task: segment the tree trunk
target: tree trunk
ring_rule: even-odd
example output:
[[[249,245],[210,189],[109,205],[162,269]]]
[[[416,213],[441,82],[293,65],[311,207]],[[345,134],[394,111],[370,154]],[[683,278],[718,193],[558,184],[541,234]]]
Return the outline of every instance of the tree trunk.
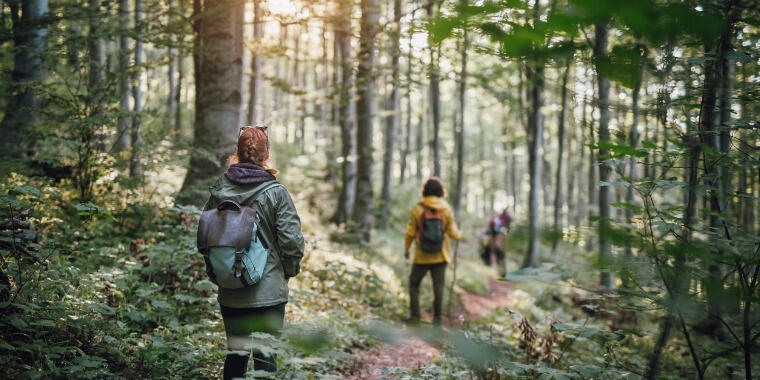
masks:
[[[424,139],[425,127],[426,127],[424,118],[425,112],[419,112],[418,115],[415,140],[415,151],[416,155],[415,159],[416,163],[415,170],[415,175],[417,180],[420,181],[422,180],[423,172],[423,159]]]
[[[555,236],[553,241],[552,252],[556,251],[558,243],[561,238],[561,213],[563,205],[562,177],[564,154],[565,126],[565,117],[567,98],[567,85],[570,68],[571,59],[568,59],[562,79],[560,113],[558,119],[558,139],[557,143],[558,149],[557,163],[555,181],[554,214],[553,227]],[[568,169],[571,166],[567,165]]]
[[[605,291],[612,291],[614,286],[614,277],[610,269],[612,258],[610,234],[610,195],[611,187],[605,183],[599,186],[599,224],[598,228],[599,240],[599,263],[603,269],[600,278],[600,284]],[[599,115],[599,143],[610,143],[609,123],[610,117],[609,102],[610,83],[606,73],[597,66],[598,103]],[[604,59],[608,56],[608,40],[609,26],[607,22],[595,24],[594,58],[598,61]],[[609,152],[606,148],[600,148],[598,156],[600,182],[608,182],[610,178],[610,167],[604,163]]]
[[[177,105],[177,100],[176,91],[177,87],[176,80],[176,74],[177,70],[176,65],[178,55],[177,53],[178,49],[174,41],[174,36],[170,35],[171,43],[167,50],[168,60],[169,60],[167,69],[168,89],[168,95],[166,101],[166,110],[164,116],[164,123],[166,130],[171,126],[171,130],[174,135],[178,135],[178,125],[172,125],[174,121]],[[169,9],[168,12],[168,24],[171,25],[174,21],[173,13],[174,4],[174,0],[169,0],[167,4]]]
[[[12,29],[14,52],[14,65],[11,74],[11,84],[6,95],[8,100],[0,127],[0,152],[6,157],[16,157],[27,154],[33,143],[33,129],[40,119],[39,111],[42,106],[42,99],[39,93],[38,89],[43,83],[46,74],[44,66],[47,29],[44,20],[48,12],[48,0],[22,0],[7,3],[11,10]]]
[[[440,134],[440,118],[441,120],[440,109],[441,105],[440,100],[440,70],[439,66],[440,54],[440,42],[434,46],[430,45],[429,77],[430,101],[433,130],[433,136],[431,141],[433,154],[433,175],[441,177]],[[437,13],[437,2],[431,0],[426,7],[428,18],[433,19]]]
[[[130,108],[130,91],[129,76],[128,72],[130,59],[128,52],[129,48],[129,38],[126,31],[121,31],[119,38],[119,50],[118,54],[119,62],[119,87],[118,89],[120,101],[120,114],[118,118],[117,133],[115,144],[115,152],[121,152],[126,151],[130,145],[130,139],[129,128],[132,121],[128,115]],[[130,26],[129,9],[129,0],[119,0],[118,6],[119,22],[122,28],[126,29]]]
[[[341,150],[342,184],[336,211],[332,218],[333,223],[339,224],[346,223],[353,212],[356,193],[356,131],[354,127],[354,103],[352,99],[353,75],[353,66],[351,58],[351,16],[352,4],[351,0],[343,0],[339,3],[340,11],[339,23],[336,27],[336,42],[339,48],[341,67],[341,85],[339,91],[339,121],[341,133]]]
[[[461,205],[461,201],[463,194],[464,166],[465,154],[464,127],[466,99],[467,71],[468,47],[469,43],[467,29],[463,30],[462,42],[461,61],[461,71],[459,81],[459,110],[458,119],[455,123],[455,129],[454,133],[456,156],[456,184],[453,202],[454,213],[456,218],[459,219]],[[469,0],[460,0],[460,6],[466,7]]]
[[[634,86],[632,93],[631,107],[632,111],[632,123],[628,143],[632,149],[637,149],[639,141],[639,132],[638,128],[639,112],[639,98],[643,80],[643,64],[640,64],[639,71],[639,77]],[[638,177],[637,170],[637,162],[636,157],[632,155],[629,159],[628,166],[628,175],[630,184],[627,189],[626,196],[626,202],[630,205],[635,204],[635,199],[634,184]],[[629,228],[633,228],[633,209],[629,207],[625,211],[625,215]],[[625,248],[625,254],[629,259],[632,255],[632,248],[628,243]]]
[[[582,102],[581,128],[578,132],[580,135],[578,147],[580,153],[577,170],[579,192],[577,190],[575,203],[578,208],[576,215],[575,224],[577,227],[581,227],[583,222],[586,218],[588,206],[588,193],[584,194],[580,189],[583,184],[582,180],[583,168],[585,161],[586,144],[587,108],[588,96],[584,95]]]
[[[412,68],[413,48],[412,41],[414,25],[414,16],[415,10],[411,13],[410,28],[408,36],[408,51],[407,56],[406,79],[405,91],[406,107],[405,122],[404,145],[401,152],[400,169],[400,183],[404,183],[406,179],[406,172],[408,166],[407,159],[411,151],[412,117],[412,104],[411,100],[412,78]],[[412,171],[410,167],[408,171]]]
[[[174,104],[174,127],[176,136],[180,136],[182,127],[182,85],[184,77],[184,61],[185,53],[184,34],[180,34],[178,37],[178,45],[176,49],[176,55],[177,75],[176,88],[174,92],[175,99]],[[185,15],[185,1],[178,1],[178,10],[180,17],[184,19]]]
[[[142,116],[142,91],[141,87],[143,66],[143,44],[142,40],[143,36],[142,32],[143,28],[143,24],[142,20],[143,14],[143,0],[135,0],[135,9],[134,22],[137,32],[135,40],[135,65],[136,69],[133,71],[132,84],[132,90],[134,105],[134,116],[132,117],[131,140],[131,145],[130,168],[129,173],[130,177],[137,177],[141,176],[140,154],[142,136],[141,138]]]
[[[263,33],[263,26],[261,0],[253,0],[254,11],[253,28],[253,37],[254,37],[251,62],[251,76],[249,84],[249,99],[247,118],[247,125],[256,125],[258,121],[257,104],[260,103],[261,91],[260,85],[261,59],[259,52],[261,48]]]
[[[534,56],[528,64],[526,75],[530,88],[530,105],[529,126],[530,130],[529,143],[529,176],[530,180],[529,201],[529,221],[528,248],[522,267],[537,267],[540,254],[540,204],[539,200],[542,175],[543,157],[542,153],[544,126],[541,109],[543,105],[544,75],[544,65],[538,61],[538,57]],[[534,24],[538,23],[540,12],[540,0],[535,0],[534,12]]]
[[[534,67],[529,69],[527,73],[531,86],[530,91],[530,108],[529,123],[530,127],[529,150],[529,175],[530,185],[528,206],[529,220],[529,227],[528,248],[523,267],[537,267],[540,253],[540,193],[542,174],[543,116],[541,112],[543,101],[544,75],[543,66],[533,63]]]
[[[510,162],[510,177],[511,191],[513,195],[512,204],[512,212],[516,214],[517,210],[518,186],[518,177],[521,182],[521,176],[519,177],[516,176],[517,167],[516,164],[517,156],[515,155],[516,145],[516,141],[513,139],[510,144],[511,159]]]
[[[106,72],[106,65],[105,42],[99,35],[102,21],[101,16],[101,0],[89,0],[89,34],[88,38],[89,72],[88,84],[90,95],[90,116],[94,123],[90,128],[94,135],[97,148],[101,151],[107,150],[106,145],[107,136],[104,131],[105,115],[103,104],[104,103]]]
[[[239,127],[240,116],[243,45],[243,11],[244,3],[236,0],[219,0],[202,4],[200,0],[196,0],[196,17],[200,17],[197,22],[195,77],[196,111],[194,139],[195,148],[210,153],[211,159],[206,155],[195,155],[191,157],[188,174],[183,185],[184,199],[196,203],[201,202],[207,191],[205,187],[222,171],[227,156],[232,152]]]
[[[400,25],[402,14],[402,4],[401,0],[393,0],[394,21],[389,34],[391,45],[391,82],[392,87],[391,92],[387,100],[387,108],[386,125],[384,137],[383,176],[382,181],[381,200],[380,209],[378,215],[378,228],[385,228],[387,225],[387,221],[392,198],[392,179],[393,155],[400,116]]]
[[[741,5],[741,0],[726,0],[728,22],[717,41],[709,41],[705,43],[705,57],[715,57],[705,61],[704,74],[704,86],[702,90],[702,100],[699,117],[699,130],[705,186],[708,190],[706,199],[708,200],[710,213],[708,218],[710,227],[717,234],[709,237],[714,240],[720,238],[731,239],[724,213],[725,199],[722,190],[728,189],[730,185],[724,183],[722,161],[718,154],[724,151],[728,154],[730,134],[716,129],[723,110],[718,110],[719,101],[718,97],[720,88],[726,79],[723,75],[729,74],[730,70],[723,67],[728,64],[727,54],[732,49],[734,30],[740,11],[736,9]],[[711,331],[716,331],[721,326],[720,319],[720,296],[722,292],[715,292],[713,284],[721,284],[723,275],[719,263],[715,261],[707,261],[707,268],[710,274],[704,279],[705,295],[707,303],[707,318],[702,324]],[[730,120],[730,111],[726,111],[725,117]],[[726,146],[723,148],[721,140],[726,138]],[[720,251],[720,247],[715,250]]]
[[[672,316],[669,315],[665,317],[662,323],[655,347],[649,359],[646,375],[645,376],[647,380],[656,380],[661,354],[668,340],[674,322]]]
[[[356,228],[360,231],[362,241],[369,242],[373,216],[372,209],[374,201],[373,178],[373,142],[374,100],[374,82],[375,40],[378,28],[378,0],[361,0],[361,7],[362,13],[361,20],[357,78],[357,99],[356,103],[357,117],[357,150],[358,154],[356,200],[352,218]]]

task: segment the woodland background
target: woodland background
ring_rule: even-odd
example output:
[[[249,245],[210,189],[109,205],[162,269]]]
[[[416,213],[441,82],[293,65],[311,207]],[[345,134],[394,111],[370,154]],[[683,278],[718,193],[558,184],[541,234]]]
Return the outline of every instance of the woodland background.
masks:
[[[393,352],[401,330],[436,348],[436,354],[414,365],[383,368],[384,376],[400,378],[752,378],[758,374],[760,251],[760,137],[759,124],[760,4],[750,0],[478,0],[249,0],[0,0],[0,373],[9,378],[220,378],[225,340],[212,284],[205,278],[193,236],[209,184],[222,172],[242,124],[269,125],[274,160],[302,215],[308,247],[302,275],[292,281],[286,334],[269,348],[280,354],[279,378],[361,377],[373,349]],[[457,281],[452,287],[455,313],[447,331],[405,330],[397,323],[405,315],[407,263],[402,259],[404,227],[423,180],[430,175],[442,176],[467,239],[459,246]],[[480,264],[476,236],[491,213],[508,207],[515,220],[508,242],[509,275],[498,282],[495,270]],[[476,317],[461,312],[472,295],[493,296],[494,283],[508,283],[508,302]]]

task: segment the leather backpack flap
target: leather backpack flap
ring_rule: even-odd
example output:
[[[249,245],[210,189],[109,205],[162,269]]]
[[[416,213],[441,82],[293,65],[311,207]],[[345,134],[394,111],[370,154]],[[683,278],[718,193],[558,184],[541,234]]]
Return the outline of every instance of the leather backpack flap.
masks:
[[[241,252],[250,245],[256,214],[255,210],[249,207],[241,207],[237,203],[228,200],[223,202],[215,209],[204,212],[199,223],[198,243],[199,247],[206,250],[210,247],[217,246],[228,246],[235,247],[236,252]]]
[[[209,228],[208,241],[209,246],[230,246],[235,247],[235,252],[241,252],[250,245],[252,232],[255,221],[255,211],[248,207],[242,207],[240,211],[226,210],[220,210],[216,219]]]
[[[218,210],[215,208],[210,210],[204,211],[201,215],[199,222],[197,234],[197,247],[199,251],[203,254],[208,254],[208,246],[209,248],[208,240],[209,228],[213,223],[217,216]]]

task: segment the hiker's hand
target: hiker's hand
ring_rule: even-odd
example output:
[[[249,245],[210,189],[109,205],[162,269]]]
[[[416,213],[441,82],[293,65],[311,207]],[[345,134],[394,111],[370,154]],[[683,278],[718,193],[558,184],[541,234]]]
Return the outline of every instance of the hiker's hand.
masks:
[[[404,255],[405,259],[408,259],[410,255],[409,256],[409,252],[408,250],[404,252]]]

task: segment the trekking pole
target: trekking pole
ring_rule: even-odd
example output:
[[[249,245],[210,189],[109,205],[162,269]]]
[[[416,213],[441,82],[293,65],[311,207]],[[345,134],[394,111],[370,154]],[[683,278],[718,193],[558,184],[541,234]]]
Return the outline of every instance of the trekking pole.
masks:
[[[456,282],[457,264],[458,253],[458,249],[459,239],[455,243],[454,255],[453,260],[453,275],[451,285],[450,283],[449,296],[447,306],[447,315],[450,319],[451,315],[450,314],[451,310],[454,286]]]

